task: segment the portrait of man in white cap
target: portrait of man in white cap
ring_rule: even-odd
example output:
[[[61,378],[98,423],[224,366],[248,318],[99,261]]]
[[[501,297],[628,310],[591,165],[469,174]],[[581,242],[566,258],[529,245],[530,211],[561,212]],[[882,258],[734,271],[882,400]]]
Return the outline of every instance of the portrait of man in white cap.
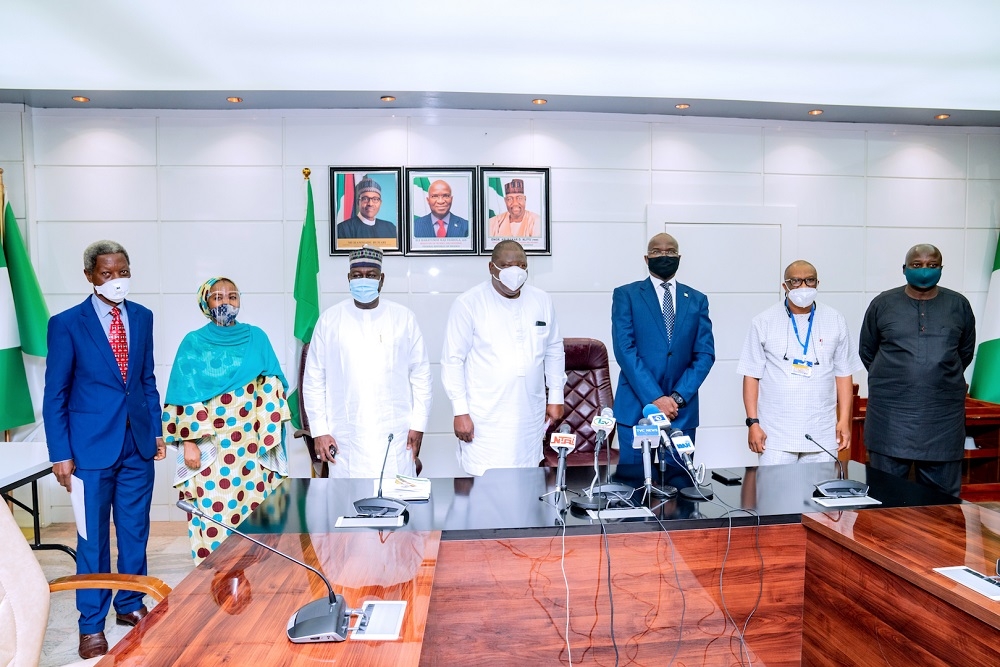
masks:
[[[536,237],[541,235],[540,217],[537,213],[527,210],[524,181],[518,178],[514,178],[504,184],[504,200],[506,211],[490,218],[488,222],[489,237],[523,238],[528,237]]]
[[[376,180],[367,176],[358,181],[355,191],[355,201],[352,215],[336,225],[336,239],[397,239],[397,229],[395,224],[391,221],[379,218],[378,214],[382,205],[382,188]]]

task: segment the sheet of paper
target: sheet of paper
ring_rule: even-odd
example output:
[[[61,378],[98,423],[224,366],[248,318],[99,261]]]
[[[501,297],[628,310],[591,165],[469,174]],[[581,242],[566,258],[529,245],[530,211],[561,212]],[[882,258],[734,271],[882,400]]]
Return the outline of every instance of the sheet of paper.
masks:
[[[87,531],[84,499],[85,497],[85,489],[83,481],[78,477],[72,474],[71,481],[71,490],[70,497],[78,532],[81,537],[85,540],[87,539]]]

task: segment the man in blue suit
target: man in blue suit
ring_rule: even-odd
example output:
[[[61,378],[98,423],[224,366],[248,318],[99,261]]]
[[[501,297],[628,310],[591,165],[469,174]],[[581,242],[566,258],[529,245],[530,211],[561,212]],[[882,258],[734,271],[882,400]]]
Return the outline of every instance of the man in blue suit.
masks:
[[[84,251],[84,273],[95,292],[80,304],[49,319],[43,413],[49,453],[57,481],[69,491],[82,482],[85,505],[86,536],[78,535],[77,573],[110,573],[110,514],[113,510],[118,549],[117,571],[124,574],[147,574],[146,548],[149,531],[149,514],[154,478],[153,460],[165,458],[165,449],[160,434],[160,401],[154,378],[152,312],[135,302],[126,302],[131,274],[128,255],[122,246],[112,241],[97,241]],[[105,654],[109,648],[103,631],[111,599],[109,590],[78,590],[80,657],[86,659]],[[147,614],[140,592],[118,591],[114,600],[117,624],[133,626]]]
[[[620,446],[619,475],[627,477],[642,477],[636,464],[641,464],[641,451],[632,449],[632,427],[642,418],[644,405],[654,404],[672,421],[672,425],[694,439],[699,420],[698,390],[706,378],[715,360],[714,342],[706,295],[675,280],[680,258],[678,242],[669,234],[661,233],[650,239],[645,259],[650,275],[647,279],[614,289],[612,307],[612,334],[615,357],[621,369],[614,406]],[[668,483],[685,487],[692,485],[682,468],[673,465],[666,475]]]
[[[449,237],[469,237],[469,224],[467,220],[451,213],[453,198],[451,188],[448,183],[442,180],[437,180],[429,185],[427,200],[431,213],[414,220],[414,238]]]

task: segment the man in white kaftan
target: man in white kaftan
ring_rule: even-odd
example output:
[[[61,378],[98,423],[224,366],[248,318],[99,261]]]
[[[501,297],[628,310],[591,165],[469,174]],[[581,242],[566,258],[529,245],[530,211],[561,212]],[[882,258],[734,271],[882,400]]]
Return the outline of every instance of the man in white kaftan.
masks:
[[[302,386],[304,405],[314,439],[318,459],[329,463],[330,477],[359,477],[378,478],[387,449],[389,453],[385,466],[386,479],[398,474],[416,475],[415,463],[429,416],[432,380],[422,335],[413,313],[407,307],[378,298],[384,277],[381,271],[382,252],[367,246],[351,253],[349,279],[353,299],[343,301],[326,310],[318,320],[310,344]]]
[[[452,307],[446,328],[442,359],[442,380],[453,407],[460,465],[467,474],[478,476],[491,468],[536,467],[541,460],[545,425],[556,421],[563,416],[563,390],[566,379],[564,350],[550,296],[541,290],[525,285],[527,262],[523,248],[514,241],[503,241],[495,247],[490,265],[491,278],[461,295]]]

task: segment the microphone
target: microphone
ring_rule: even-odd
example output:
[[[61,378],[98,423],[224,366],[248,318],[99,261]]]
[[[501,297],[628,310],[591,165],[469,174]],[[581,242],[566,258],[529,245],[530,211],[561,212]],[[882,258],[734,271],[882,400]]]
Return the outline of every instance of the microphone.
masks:
[[[666,457],[669,438],[668,434],[671,424],[670,419],[653,404],[647,404],[643,410],[643,416],[649,419],[652,424],[657,426],[660,430],[659,449],[658,447],[659,470],[661,473],[665,473],[667,466]]]
[[[581,510],[601,510],[616,504],[626,504],[634,489],[630,486],[622,483],[610,483],[610,455],[604,483],[600,483],[600,471],[599,456],[601,448],[608,440],[610,436],[615,431],[616,421],[613,411],[610,407],[603,406],[600,414],[593,418],[591,425],[596,434],[594,457],[594,468],[595,474],[589,488],[581,492],[573,492],[576,496],[570,503]]]
[[[594,417],[591,426],[596,433],[595,452],[595,462],[596,464],[598,454],[601,448],[615,428],[616,422],[613,411],[610,407],[603,407],[600,415]]]
[[[670,494],[655,488],[652,483],[651,458],[651,447],[659,443],[660,429],[656,426],[652,425],[649,419],[644,417],[633,428],[633,449],[642,449],[642,455],[644,478],[644,484],[647,494],[662,496]]]
[[[557,432],[552,433],[550,437],[550,447],[558,453],[558,460],[556,484],[556,489],[559,491],[566,491],[566,456],[576,448],[576,435],[570,433],[571,429],[570,424],[562,423]]]
[[[834,459],[838,467],[838,477],[834,480],[828,480],[815,485],[816,494],[827,497],[836,498],[863,497],[868,495],[869,485],[856,480],[847,479],[844,470],[843,465],[839,458],[809,435],[805,434],[805,438],[817,446]]]
[[[330,583],[320,571],[230,526],[227,526],[204,513],[189,501],[180,500],[175,504],[181,510],[209,521],[246,539],[314,573],[323,581],[328,591],[328,596],[311,602],[297,610],[289,619],[287,626],[287,637],[293,643],[340,642],[347,638],[350,617],[359,611],[347,609],[343,596],[335,593]]]
[[[376,497],[369,497],[354,501],[354,506],[359,516],[370,518],[380,517],[389,518],[399,516],[407,507],[407,503],[397,499],[383,497],[382,492],[383,479],[388,456],[393,438],[393,434],[389,432],[385,454],[380,474],[378,492]]]
[[[710,500],[715,496],[710,486],[701,486],[704,479],[704,465],[696,467],[693,458],[695,446],[691,438],[678,429],[674,429],[666,436],[674,455],[688,473],[692,481],[692,486],[681,489],[680,493],[682,497],[691,500]]]

